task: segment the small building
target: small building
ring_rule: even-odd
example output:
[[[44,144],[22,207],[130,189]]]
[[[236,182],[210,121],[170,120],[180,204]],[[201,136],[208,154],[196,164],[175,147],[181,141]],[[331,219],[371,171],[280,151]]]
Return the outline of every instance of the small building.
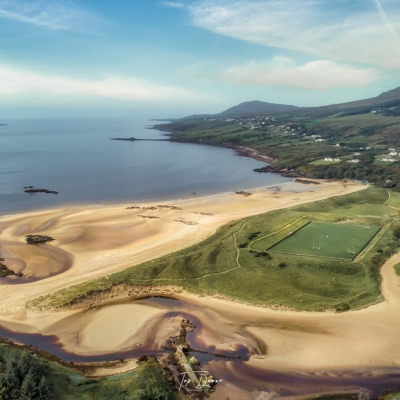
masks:
[[[330,157],[325,157],[324,161],[332,161],[334,160]]]

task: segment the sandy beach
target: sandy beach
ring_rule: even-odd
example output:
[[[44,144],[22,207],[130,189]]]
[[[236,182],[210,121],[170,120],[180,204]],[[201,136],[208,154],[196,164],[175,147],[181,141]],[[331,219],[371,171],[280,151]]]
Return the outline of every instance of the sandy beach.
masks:
[[[90,310],[43,311],[39,312],[23,308],[26,301],[96,277],[103,276],[186,247],[209,236],[221,225],[232,220],[294,205],[361,190],[364,186],[349,183],[345,188],[341,182],[325,182],[321,185],[282,184],[277,187],[253,189],[250,196],[227,193],[188,200],[148,204],[124,204],[105,207],[95,206],[83,206],[25,213],[0,218],[0,243],[8,256],[7,263],[25,262],[27,271],[34,271],[30,264],[37,261],[36,247],[24,244],[24,234],[40,234],[52,236],[56,240],[43,246],[48,253],[43,256],[62,263],[72,263],[65,271],[48,277],[30,272],[34,278],[45,278],[26,284],[1,284],[0,289],[0,326],[21,332],[57,335],[66,350],[79,354],[103,354],[139,346],[150,340],[159,347],[179,329],[179,318],[164,318],[171,308],[144,302],[111,305]],[[323,313],[278,311],[210,297],[200,297],[184,293],[175,293],[174,297],[182,301],[174,308],[198,319],[202,325],[195,338],[205,346],[215,346],[216,351],[231,351],[243,344],[254,354],[246,364],[258,370],[304,371],[325,368],[393,367],[400,365],[400,348],[397,343],[400,332],[400,281],[392,267],[400,261],[400,255],[394,255],[382,268],[384,301],[366,309],[339,314],[328,312]],[[44,264],[50,274],[57,270],[51,264]],[[65,260],[61,261],[58,251],[62,252]],[[268,354],[262,354],[261,348],[265,348]]]
[[[14,320],[13,314],[25,313],[24,304],[27,300],[56,291],[75,284],[119,271],[131,266],[162,256],[189,246],[202,240],[214,233],[217,228],[229,221],[303,203],[360,190],[366,187],[352,183],[345,185],[341,182],[325,182],[320,185],[305,185],[294,183],[286,183],[275,186],[251,190],[251,196],[244,196],[231,192],[197,198],[157,203],[120,204],[107,206],[87,205],[50,210],[29,212],[3,216],[0,220],[0,244],[6,264],[11,268],[18,264],[18,271],[24,272],[24,280],[47,277],[24,285],[22,290],[15,284],[17,278],[5,278],[0,287],[0,320]],[[29,234],[48,235],[56,240],[39,247],[25,244],[25,236]]]

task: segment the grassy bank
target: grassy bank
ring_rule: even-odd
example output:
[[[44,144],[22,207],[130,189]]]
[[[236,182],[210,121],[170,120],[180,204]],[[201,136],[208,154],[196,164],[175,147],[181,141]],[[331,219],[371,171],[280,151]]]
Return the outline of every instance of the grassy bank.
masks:
[[[253,217],[231,222],[218,229],[216,233],[200,243],[170,255],[135,266],[114,274],[65,289],[51,295],[37,298],[27,305],[34,308],[65,307],[75,303],[86,296],[106,292],[118,285],[123,285],[133,292],[135,287],[173,285],[199,295],[219,295],[254,304],[288,307],[301,310],[318,311],[333,309],[340,311],[363,307],[381,301],[379,269],[386,259],[398,251],[398,240],[394,232],[400,225],[398,218],[400,210],[400,194],[393,192],[389,196],[387,190],[372,187],[363,191]],[[282,239],[282,235],[308,221],[325,222],[342,227],[347,225],[369,227],[380,230],[369,242],[365,240],[365,248],[352,260],[336,258],[323,258],[307,255],[297,255],[286,253],[266,252],[256,244],[267,238],[272,245]],[[347,241],[344,235],[342,246],[347,251]]]

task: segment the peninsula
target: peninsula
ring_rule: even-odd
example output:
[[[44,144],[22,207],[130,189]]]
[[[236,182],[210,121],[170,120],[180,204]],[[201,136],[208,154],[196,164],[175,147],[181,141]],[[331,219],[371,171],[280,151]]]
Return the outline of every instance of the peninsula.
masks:
[[[218,114],[194,115],[153,127],[168,133],[171,141],[204,144],[227,147],[235,150],[241,155],[268,162],[271,166],[256,172],[280,172],[286,176],[302,177],[318,179],[350,179],[372,183],[377,186],[389,188],[400,188],[400,96],[400,87],[373,98],[353,102],[320,107],[305,107],[284,106],[261,102],[246,102]]]

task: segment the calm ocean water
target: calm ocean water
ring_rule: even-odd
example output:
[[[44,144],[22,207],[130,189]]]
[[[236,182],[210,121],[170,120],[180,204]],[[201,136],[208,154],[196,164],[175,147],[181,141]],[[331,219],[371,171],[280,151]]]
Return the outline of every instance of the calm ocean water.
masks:
[[[161,131],[145,129],[149,125],[155,125],[152,121],[122,120],[20,120],[8,121],[9,125],[0,127],[0,214],[61,205],[81,203],[114,203],[124,201],[164,200],[194,196],[191,192],[201,195],[230,191],[242,190],[291,180],[275,174],[258,174],[252,170],[265,164],[254,160],[235,156],[232,150],[210,146],[162,142],[135,142],[111,141],[111,137],[163,138]],[[49,194],[30,195],[24,192],[24,186],[58,191],[59,195]]]

